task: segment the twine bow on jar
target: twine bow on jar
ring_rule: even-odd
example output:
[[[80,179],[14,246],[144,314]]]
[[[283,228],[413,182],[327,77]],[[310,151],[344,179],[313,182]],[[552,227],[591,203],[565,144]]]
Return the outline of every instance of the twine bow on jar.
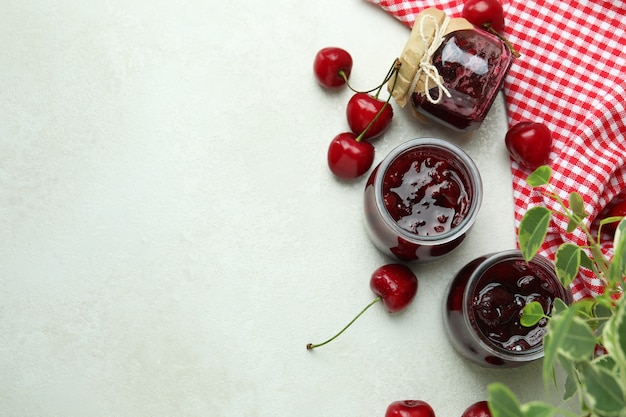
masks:
[[[436,67],[432,62],[433,56],[442,43],[446,35],[457,30],[475,29],[468,21],[462,18],[451,18],[442,11],[435,8],[428,8],[417,15],[408,40],[398,60],[401,64],[398,72],[388,83],[388,88],[391,94],[400,106],[404,107],[414,92],[424,95],[430,103],[437,104],[442,100],[444,95],[450,98],[450,93],[444,85],[443,80]],[[432,84],[438,89],[438,94],[435,99],[430,91]]]
[[[411,83],[409,91],[415,91],[417,85],[423,75],[425,75],[423,91],[431,104],[437,104],[442,100],[443,94],[450,98],[450,93],[443,83],[437,68],[432,62],[432,57],[443,41],[447,27],[450,21],[450,17],[446,15],[441,25],[436,18],[430,14],[424,14],[420,20],[419,29],[422,40],[426,49],[419,63],[418,69]],[[429,39],[425,32],[424,25],[426,19],[431,19],[434,29],[433,39]],[[430,79],[434,82],[438,90],[438,95],[436,99],[433,99],[430,90]]]

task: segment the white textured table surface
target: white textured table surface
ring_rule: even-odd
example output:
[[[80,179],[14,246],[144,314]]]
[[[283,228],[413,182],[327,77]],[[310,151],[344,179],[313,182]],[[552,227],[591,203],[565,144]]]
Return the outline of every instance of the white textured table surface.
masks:
[[[397,107],[392,129],[376,143],[376,163],[393,147],[412,137],[436,135],[458,143],[474,158],[484,178],[485,198],[479,220],[462,246],[445,260],[413,267],[421,282],[416,301],[404,312],[393,317],[376,305],[336,342],[310,353],[305,343],[322,341],[344,326],[373,297],[368,284],[371,271],[388,261],[369,243],[362,226],[362,192],[365,178],[349,183],[336,181],[326,167],[326,148],[334,135],[347,129],[344,111],[350,92],[329,93],[317,86],[312,74],[312,59],[319,48],[332,45],[344,47],[354,56],[353,85],[367,89],[379,83],[406,40],[409,30],[377,8],[361,0],[269,3],[247,0],[237,2],[116,0],[90,2],[23,0],[0,5],[0,312],[0,416],[382,416],[389,402],[409,398],[427,400],[440,416],[458,416],[472,402],[484,399],[487,382],[505,381],[525,399],[543,396],[538,363],[512,371],[484,370],[459,359],[445,339],[441,321],[443,291],[455,271],[477,255],[515,247],[510,171],[503,140],[507,120],[501,96],[480,131],[458,137],[442,129],[420,126]]]

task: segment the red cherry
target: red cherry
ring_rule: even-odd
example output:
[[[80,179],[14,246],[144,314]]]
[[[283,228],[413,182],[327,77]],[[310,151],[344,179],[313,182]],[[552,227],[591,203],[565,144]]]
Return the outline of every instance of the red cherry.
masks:
[[[479,401],[469,406],[463,413],[461,417],[493,417],[488,407],[488,401]]]
[[[418,283],[417,279],[413,273],[407,266],[399,264],[389,264],[385,266],[377,269],[373,274],[370,281],[370,289],[377,295],[382,298],[382,302],[390,313],[397,312],[402,310],[411,303],[417,292]]]
[[[400,311],[407,307],[415,297],[418,287],[418,282],[417,278],[411,269],[404,265],[398,264],[386,264],[376,269],[373,273],[370,279],[370,288],[378,297],[373,300],[340,331],[334,336],[322,343],[317,344],[307,343],[307,350],[311,350],[329,343],[340,335],[349,327],[367,310],[376,303],[382,301],[385,306],[390,313],[395,313]]]
[[[434,411],[430,405],[424,401],[418,400],[405,400],[401,401],[395,401],[389,405],[385,414],[385,417],[435,417]]]
[[[348,103],[346,111],[347,119],[350,128],[355,134],[359,135],[363,132],[363,138],[367,139],[377,137],[383,133],[389,126],[393,117],[393,107],[388,103],[366,93],[356,93],[351,98]],[[375,121],[369,126],[373,120]]]
[[[541,123],[531,122],[519,122],[508,130],[505,137],[505,144],[510,155],[515,161],[524,166],[533,170],[542,165],[547,164],[552,146],[552,137],[551,132],[548,127]]]
[[[328,165],[331,171],[337,176],[344,179],[351,179],[356,178],[367,172],[372,165],[374,160],[375,150],[371,143],[358,139],[354,133],[350,132],[344,132],[334,137],[329,146],[327,157]]]
[[[320,50],[316,55],[314,61],[314,73],[319,83],[324,87],[332,89],[340,87],[346,84],[346,81],[350,75],[353,63],[351,55],[343,49],[336,47],[328,47]]]
[[[479,27],[486,28],[491,27],[496,32],[503,34],[505,24],[504,19],[504,13],[502,5],[498,0],[467,0],[464,4],[461,16],[474,25]]]
[[[626,217],[626,199],[617,202],[612,205],[608,211],[606,216],[604,216],[605,218],[612,217]],[[610,235],[614,235],[616,231],[619,221],[615,221],[617,222],[608,223],[604,225],[602,230],[610,234]]]

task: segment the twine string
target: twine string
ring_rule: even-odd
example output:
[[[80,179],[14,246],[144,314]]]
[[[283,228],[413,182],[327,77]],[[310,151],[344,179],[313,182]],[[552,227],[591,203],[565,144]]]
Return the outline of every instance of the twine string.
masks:
[[[442,99],[444,93],[447,97],[451,96],[449,91],[443,84],[437,68],[432,63],[433,55],[442,43],[448,25],[451,19],[447,15],[440,26],[436,18],[426,13],[420,20],[420,34],[425,46],[425,51],[420,61],[418,69],[413,79],[409,91],[415,91],[416,86],[422,75],[425,75],[424,86],[424,93],[431,104],[438,104]],[[428,38],[424,32],[424,28],[426,19],[431,19],[434,26],[434,32],[432,42],[429,42]],[[432,81],[438,89],[438,95],[435,100],[430,93],[430,82]]]

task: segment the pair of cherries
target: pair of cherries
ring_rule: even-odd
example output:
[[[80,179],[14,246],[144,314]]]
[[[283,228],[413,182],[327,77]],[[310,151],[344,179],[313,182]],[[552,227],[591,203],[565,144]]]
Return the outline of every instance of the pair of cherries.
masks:
[[[435,417],[434,411],[430,405],[427,402],[419,400],[406,400],[402,401],[397,401],[390,404],[387,409],[385,417]],[[492,417],[488,405],[487,401],[479,401],[469,406],[460,417]]]
[[[380,85],[370,91],[357,91],[351,87],[348,80],[352,69],[353,63],[352,57],[346,50],[336,47],[328,47],[322,49],[316,54],[313,65],[314,73],[320,85],[328,89],[337,89],[346,85],[355,93],[348,102],[346,110],[346,115],[350,131],[341,133],[334,137],[328,148],[327,160],[330,170],[338,177],[344,179],[353,179],[359,177],[369,170],[373,163],[375,154],[375,149],[370,140],[380,136],[387,130],[393,117],[393,109],[388,99],[384,101],[378,98],[383,86],[397,69],[395,64]],[[374,95],[370,94],[375,91]]]

